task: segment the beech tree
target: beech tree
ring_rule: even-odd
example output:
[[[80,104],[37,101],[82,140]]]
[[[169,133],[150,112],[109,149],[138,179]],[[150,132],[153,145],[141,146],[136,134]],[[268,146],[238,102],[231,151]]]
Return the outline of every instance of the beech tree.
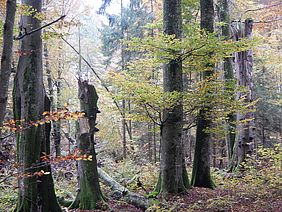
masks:
[[[41,156],[50,152],[50,142],[49,137],[50,129],[46,126],[42,125],[36,126],[34,125],[25,130],[17,132],[17,161],[19,165],[19,173],[22,173],[18,181],[18,199],[17,206],[15,210],[19,212],[24,211],[61,211],[55,195],[54,186],[50,166],[47,161],[41,161]],[[43,83],[42,48],[41,29],[29,35],[25,36],[21,39],[20,57],[15,78],[13,98],[14,104],[14,110],[15,120],[24,120],[27,122],[33,122],[40,119],[44,111],[50,106],[50,102],[46,96]],[[36,16],[42,10],[42,0],[22,0],[22,4],[26,5],[29,9],[30,14],[22,15],[19,27],[24,30],[20,33],[25,33],[40,27],[41,22]]]
[[[0,141],[1,139],[1,135],[3,123],[5,115],[7,102],[8,98],[8,90],[11,72],[12,55],[13,43],[13,30],[15,17],[16,9],[16,0],[7,0],[6,5],[6,16],[4,25],[3,38],[3,47],[1,60],[0,79]]]
[[[169,110],[164,110],[163,115],[163,124],[161,127],[161,157],[160,174],[156,189],[160,193],[176,193],[183,192],[189,185],[183,157],[182,129],[183,127],[183,109],[182,98]],[[168,35],[175,35],[175,39],[181,39],[182,31],[181,0],[164,0],[163,17],[164,33]],[[176,92],[183,93],[182,61],[175,59],[164,64],[163,75],[163,84],[164,92]]]
[[[204,105],[202,109],[201,109],[199,113],[197,122],[196,139],[194,158],[193,164],[192,179],[192,185],[198,187],[202,187],[213,188],[214,184],[211,178],[210,169],[210,150],[211,134],[208,130],[211,126],[211,121],[208,116],[210,110],[209,105]],[[213,0],[200,0],[201,16],[201,29],[208,33],[212,33],[214,30],[214,9]],[[214,74],[214,64],[206,63],[206,69],[203,73],[203,78],[207,79]]]

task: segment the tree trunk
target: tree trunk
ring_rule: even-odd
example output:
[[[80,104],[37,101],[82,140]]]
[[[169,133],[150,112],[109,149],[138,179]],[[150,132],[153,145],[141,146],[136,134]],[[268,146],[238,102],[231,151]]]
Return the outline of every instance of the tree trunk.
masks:
[[[98,171],[99,177],[104,184],[110,187],[113,192],[112,195],[115,199],[122,199],[131,204],[135,206],[144,210],[146,210],[152,203],[149,199],[145,198],[145,197],[135,193],[131,192],[126,188],[117,182],[112,178],[105,172],[102,169],[98,168]]]
[[[164,111],[163,116],[164,123],[161,127],[161,161],[160,174],[156,190],[160,193],[177,193],[185,191],[188,184],[188,180],[183,157],[183,144],[182,139],[183,117],[183,105],[181,99],[178,104],[171,109]],[[181,0],[165,0],[164,3],[163,15],[164,33],[168,35],[175,35],[176,39],[181,39],[182,29],[181,4]],[[182,64],[180,61],[173,60],[164,65],[164,76],[163,80],[164,84],[164,92],[171,92],[175,91],[181,93],[183,92]]]
[[[53,125],[54,139],[54,144],[55,148],[56,156],[61,156],[61,121],[59,120]],[[61,90],[62,86],[61,77],[61,71],[62,70],[58,71],[58,77],[56,85],[57,89],[56,90],[57,96],[56,109],[57,111],[61,109],[62,109],[61,104]],[[61,61],[60,62],[61,64]]]
[[[77,196],[75,200],[70,207],[71,209],[78,208],[84,210],[91,210],[104,207],[104,198],[100,188],[97,167],[97,162],[95,148],[94,133],[99,130],[95,127],[96,125],[96,118],[98,110],[97,106],[98,96],[95,88],[93,85],[89,85],[87,81],[83,81],[79,80],[79,95],[81,111],[85,112],[85,117],[79,119],[78,124],[78,142],[77,146],[81,154],[82,155],[86,155],[92,159],[90,160],[79,160],[78,163],[79,189]]]
[[[153,152],[152,141],[152,123],[148,122],[148,126],[147,130],[148,130],[147,134],[148,138],[147,140],[148,144],[148,158],[150,162],[154,161],[152,160],[153,156]]]
[[[210,169],[210,151],[211,134],[205,130],[208,128],[211,128],[211,120],[209,120],[208,114],[211,106],[202,106],[205,107],[200,110],[197,122],[196,139],[194,158],[193,164],[192,179],[192,185],[196,187],[214,188],[214,184],[211,178]],[[213,0],[200,0],[201,14],[201,28],[207,32],[211,34],[214,30],[214,9]],[[208,78],[213,75],[214,71],[212,69],[214,67],[214,64],[206,64],[207,67],[211,68],[211,71],[204,71],[203,76],[204,80]]]
[[[228,119],[226,125],[226,144],[227,148],[228,164],[230,164],[232,159],[234,146],[235,144],[236,118],[236,114],[232,113],[228,115]],[[222,36],[226,38],[227,39],[231,39],[230,22],[230,5],[228,0],[220,0],[219,4],[220,8],[220,21],[224,23],[222,27]],[[232,96],[234,92],[235,94],[233,82],[234,84],[234,69],[232,59],[233,58],[229,57],[224,59],[224,76],[225,80],[226,88]]]
[[[7,0],[6,9],[6,14],[4,26],[3,37],[3,47],[1,60],[0,81],[0,142],[1,140],[2,128],[5,115],[8,97],[8,91],[9,83],[11,72],[12,54],[13,44],[13,30],[15,18],[16,8],[16,0]]]
[[[62,83],[62,74],[64,67],[64,52],[60,52],[59,57],[58,68],[57,72],[58,76],[56,83],[56,94],[57,98],[56,103],[56,109],[57,111],[61,109],[62,109],[62,100],[61,95]],[[59,120],[53,125],[54,139],[54,144],[55,148],[56,156],[61,156],[61,121]],[[60,45],[62,45],[62,42],[60,42]]]
[[[20,177],[18,181],[19,191],[17,206],[15,211],[23,212],[30,211],[34,212],[41,211],[61,211],[56,198],[54,188],[50,165],[46,162],[42,162],[40,158],[44,152],[48,154],[50,146],[49,141],[50,125],[41,125],[39,126],[32,126],[23,131],[17,132],[17,161],[20,166],[19,171],[30,176]],[[45,93],[43,83],[42,50],[41,30],[25,37],[21,42],[21,55],[19,59],[18,67],[14,85],[14,114],[16,120],[23,119],[27,122],[33,122],[42,118],[42,113],[50,106],[50,102],[45,97]],[[22,16],[21,21],[21,27],[27,31],[40,27],[40,20],[31,16]],[[23,0],[22,4],[29,6],[37,12],[41,12],[42,4],[42,0]],[[42,176],[35,174],[41,170],[51,173]]]
[[[252,153],[254,142],[255,136],[254,113],[251,111],[244,114],[240,113],[237,113],[237,123],[238,121],[237,130],[237,135],[235,148],[236,154],[234,151],[233,160],[231,165],[231,169],[237,168],[245,159],[247,155]],[[243,98],[246,105],[252,103],[253,99],[253,95],[252,91],[253,85],[252,79],[253,59],[253,54],[252,50],[241,52],[235,52],[235,67],[237,78],[238,86],[242,86],[245,88],[245,92],[238,92],[237,97],[239,99]],[[242,23],[236,23],[236,29],[238,29],[235,34],[235,39],[238,40],[245,37],[251,39],[252,35],[253,20],[247,18],[243,26]]]
[[[153,148],[154,162],[155,164],[157,161],[157,150],[156,135],[156,125],[154,122],[153,127]]]

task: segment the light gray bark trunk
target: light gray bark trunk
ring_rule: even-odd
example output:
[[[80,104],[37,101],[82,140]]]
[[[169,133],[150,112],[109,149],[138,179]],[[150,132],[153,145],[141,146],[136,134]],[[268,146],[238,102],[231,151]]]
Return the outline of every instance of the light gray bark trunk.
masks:
[[[152,205],[152,203],[149,199],[145,198],[145,197],[133,192],[131,192],[126,188],[117,182],[105,172],[102,169],[98,168],[98,171],[99,177],[101,180],[101,182],[110,187],[113,192],[112,195],[115,199],[122,199],[130,204],[142,209],[145,210]]]
[[[254,145],[255,134],[254,113],[251,111],[244,114],[242,113],[237,113],[237,132],[235,150],[232,163],[232,168],[234,169],[244,161],[247,155],[252,153]],[[252,80],[253,62],[253,54],[252,50],[241,52],[235,52],[235,67],[238,86],[241,86],[245,88],[245,92],[237,92],[237,98],[239,99],[243,98],[246,105],[252,103],[253,99],[253,84]],[[249,19],[246,19],[244,25],[240,22],[234,24],[232,29],[237,29],[234,34],[236,40],[240,40],[242,38],[247,38],[252,39],[253,20]],[[252,107],[248,109],[253,109]]]
[[[15,18],[16,8],[16,0],[7,0],[6,9],[6,14],[4,26],[3,37],[3,47],[1,60],[0,79],[0,140],[1,142],[1,137],[2,131],[1,127],[3,126],[4,116],[5,118],[6,109],[8,98],[8,90],[11,72],[12,57],[13,41],[13,30]]]

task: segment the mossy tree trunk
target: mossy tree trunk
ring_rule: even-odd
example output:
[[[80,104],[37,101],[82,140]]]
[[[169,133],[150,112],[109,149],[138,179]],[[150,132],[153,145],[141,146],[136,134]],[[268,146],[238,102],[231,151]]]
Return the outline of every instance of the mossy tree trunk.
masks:
[[[46,162],[40,160],[44,152],[48,154],[50,150],[49,138],[50,126],[39,125],[30,127],[26,130],[17,132],[17,161],[19,165],[19,172],[25,174],[18,181],[19,192],[17,205],[15,211],[20,212],[55,211],[53,212],[61,211],[60,207],[56,199],[50,165]],[[14,85],[14,114],[16,120],[25,120],[25,122],[33,122],[42,118],[43,111],[50,108],[49,100],[45,96],[43,81],[42,52],[41,30],[28,36],[24,37],[21,41],[21,55],[19,59],[18,67]],[[26,31],[40,27],[40,21],[32,16],[21,16],[21,27],[26,29]],[[37,12],[41,12],[42,4],[42,0],[23,0],[22,4],[29,6]],[[42,170],[50,173],[45,175],[40,176],[35,173]]]
[[[79,80],[79,94],[81,111],[85,112],[85,117],[79,119],[78,124],[78,141],[77,146],[82,155],[86,155],[92,160],[78,160],[79,190],[75,200],[69,208],[78,208],[84,210],[91,210],[99,208],[104,207],[104,198],[100,188],[97,167],[97,162],[95,148],[94,133],[99,130],[95,127],[96,125],[96,116],[99,111],[97,106],[98,96],[95,89],[94,85],[89,85],[87,81],[83,81]]]
[[[160,173],[156,189],[160,193],[179,193],[186,190],[188,184],[188,176],[186,172],[185,165],[183,158],[183,144],[182,140],[183,120],[183,105],[181,99],[178,104],[171,109],[164,111],[163,116],[164,123],[161,127],[161,162]],[[164,3],[163,15],[164,33],[170,35],[175,35],[176,39],[181,39],[182,29],[181,0],[165,0]],[[163,80],[164,84],[164,92],[175,92],[183,93],[183,86],[182,65],[181,61],[173,60],[164,65],[164,76]]]
[[[0,143],[1,141],[1,135],[3,123],[6,111],[6,107],[8,99],[8,90],[11,72],[12,67],[11,66],[12,60],[13,38],[13,30],[15,18],[16,8],[16,0],[7,0],[6,7],[6,14],[3,33],[3,46],[1,59],[0,80]]]
[[[208,116],[210,109],[210,105],[204,105],[202,109],[201,109],[199,113],[197,122],[196,139],[194,158],[193,164],[192,179],[192,185],[196,187],[214,188],[214,184],[211,178],[210,169],[210,151],[211,134],[205,130],[211,127],[211,121]],[[201,14],[201,28],[207,32],[211,34],[214,30],[214,9],[213,0],[200,0]],[[203,78],[206,79],[212,76],[214,72],[213,68],[215,64],[206,64],[208,71],[204,71]]]

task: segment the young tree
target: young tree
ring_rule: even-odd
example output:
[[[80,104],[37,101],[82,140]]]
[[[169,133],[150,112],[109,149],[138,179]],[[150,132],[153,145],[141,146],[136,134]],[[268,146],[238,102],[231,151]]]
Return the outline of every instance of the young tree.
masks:
[[[210,111],[210,106],[206,105],[201,109],[199,113],[197,123],[196,140],[194,158],[193,164],[192,179],[192,185],[198,187],[214,188],[214,184],[211,178],[210,169],[210,151],[211,133],[207,131],[211,128],[211,120],[209,120],[208,114]],[[213,0],[200,0],[201,16],[201,29],[208,33],[212,33],[214,30],[214,9]],[[203,78],[207,79],[213,75],[214,71],[214,64],[206,63],[206,69],[203,73]]]
[[[1,139],[1,128],[3,125],[8,97],[8,91],[9,83],[11,72],[12,54],[13,44],[13,30],[15,17],[16,9],[16,0],[7,0],[6,7],[6,16],[4,25],[3,38],[3,47],[1,60],[0,79],[0,141]]]
[[[50,146],[49,135],[50,131],[43,125],[36,126],[34,125],[25,130],[17,132],[17,161],[19,165],[19,172],[23,174],[18,181],[19,190],[18,191],[18,201],[15,211],[52,211],[56,212],[61,210],[55,195],[54,186],[49,162],[40,161],[44,153],[48,154]],[[23,120],[26,122],[33,122],[40,119],[44,111],[50,103],[46,97],[43,82],[42,51],[42,45],[41,32],[40,30],[22,38],[21,43],[21,57],[20,55],[14,86],[14,114],[16,120]],[[29,9],[29,15],[22,15],[20,28],[24,29],[21,33],[29,32],[40,27],[41,21],[36,16],[42,10],[42,0],[22,0],[22,4],[26,5]]]
[[[163,117],[164,122],[161,128],[161,161],[160,174],[156,190],[160,193],[177,193],[185,191],[188,184],[188,179],[183,158],[182,127],[183,129],[183,108],[182,99],[179,99],[178,103],[173,106],[170,110],[164,110]],[[181,39],[182,33],[181,0],[164,0],[163,17],[164,33],[168,35],[175,35],[175,39]],[[183,83],[182,64],[180,60],[174,59],[165,64],[164,63],[163,79],[164,92],[177,92],[181,94],[183,91]]]

